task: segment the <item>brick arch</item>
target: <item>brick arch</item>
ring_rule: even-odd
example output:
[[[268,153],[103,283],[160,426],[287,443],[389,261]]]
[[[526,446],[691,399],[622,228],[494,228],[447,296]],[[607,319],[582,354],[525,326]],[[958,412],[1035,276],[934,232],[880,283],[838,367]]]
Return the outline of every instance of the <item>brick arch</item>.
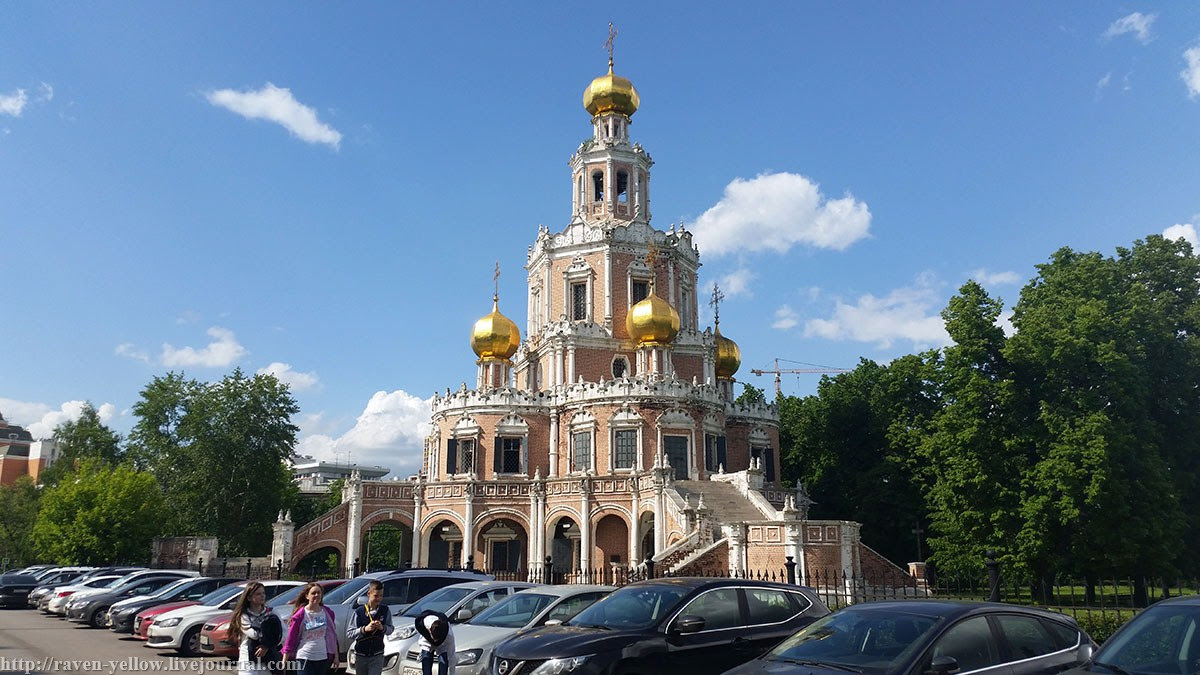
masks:
[[[361,524],[361,531],[365,533],[372,527],[383,522],[396,522],[413,529],[413,516],[411,512],[402,511],[394,508],[384,508],[382,507],[368,515],[364,515]]]
[[[297,529],[294,534],[289,569],[308,555],[321,548],[336,548],[344,561],[345,556],[347,532],[347,520],[349,513],[349,503],[342,503],[314,520]]]
[[[325,549],[332,549],[337,552],[339,560],[343,565],[346,558],[344,541],[330,538],[331,539],[324,539],[313,542],[303,549],[293,549],[293,556],[288,566],[289,570],[295,572],[299,571],[296,566],[309,555],[318,551]]]
[[[477,519],[475,527],[476,533],[481,532],[494,521],[506,519],[516,521],[528,533],[531,527],[528,515],[518,510],[501,507],[489,507],[485,515]]]
[[[545,518],[545,531],[544,535],[547,541],[553,538],[559,520],[563,517],[569,518],[579,527],[583,526],[584,520],[576,509],[563,505],[559,505],[548,511]]]
[[[632,526],[633,519],[629,510],[618,504],[603,504],[597,506],[590,511],[590,520],[593,527],[606,515],[614,515],[622,519],[628,528]]]
[[[459,527],[461,530],[465,530],[465,521],[462,515],[450,509],[440,509],[424,515],[420,527],[422,534],[432,525],[442,520],[449,520]]]
[[[594,567],[602,567],[612,562],[628,565],[631,561],[630,540],[630,523],[617,509],[605,508],[598,518],[594,518],[593,529],[591,559]]]

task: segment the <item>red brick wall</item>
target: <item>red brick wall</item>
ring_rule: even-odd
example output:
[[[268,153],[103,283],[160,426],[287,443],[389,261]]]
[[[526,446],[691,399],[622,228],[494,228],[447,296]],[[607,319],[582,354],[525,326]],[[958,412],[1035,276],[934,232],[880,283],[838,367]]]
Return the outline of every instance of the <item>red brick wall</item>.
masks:
[[[718,545],[679,571],[683,574],[702,576],[708,574],[719,575],[726,574],[730,568],[728,543]]]
[[[592,567],[598,568],[613,562],[612,556],[619,556],[618,563],[625,565],[629,564],[629,530],[627,525],[621,517],[613,514],[608,514],[600,518],[595,525],[595,535],[593,549],[591,555]]]

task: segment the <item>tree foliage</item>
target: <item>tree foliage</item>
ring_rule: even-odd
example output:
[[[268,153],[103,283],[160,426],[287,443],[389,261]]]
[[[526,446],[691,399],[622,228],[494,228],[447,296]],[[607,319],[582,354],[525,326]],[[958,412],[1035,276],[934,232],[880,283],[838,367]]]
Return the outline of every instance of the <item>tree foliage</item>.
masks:
[[[0,529],[0,559],[7,560],[10,568],[20,563],[31,563],[35,561],[35,553],[32,543],[32,533],[38,510],[40,493],[30,476],[19,476],[11,485],[0,485]]]
[[[121,436],[102,423],[96,410],[90,403],[85,403],[78,420],[64,422],[54,429],[53,438],[57,445],[60,453],[58,459],[39,475],[38,480],[44,485],[55,485],[63,475],[74,471],[78,463],[85,459],[93,458],[110,465],[115,465],[122,458]]]
[[[232,555],[260,554],[270,544],[270,526],[280,509],[290,508],[293,497],[289,461],[293,454],[298,428],[289,421],[299,408],[287,388],[271,375],[246,376],[238,369],[217,383],[201,383],[174,372],[155,379],[144,388],[133,412],[138,419],[130,435],[130,453],[136,463],[154,473],[168,498],[163,518],[167,532],[179,535],[217,535],[223,550]]]
[[[145,561],[148,557],[151,539],[160,533],[160,520],[164,499],[154,477],[127,464],[112,466],[97,458],[86,458],[79,461],[74,470],[64,475],[56,485],[45,488],[32,533],[33,545],[40,559],[63,564],[92,564]]]

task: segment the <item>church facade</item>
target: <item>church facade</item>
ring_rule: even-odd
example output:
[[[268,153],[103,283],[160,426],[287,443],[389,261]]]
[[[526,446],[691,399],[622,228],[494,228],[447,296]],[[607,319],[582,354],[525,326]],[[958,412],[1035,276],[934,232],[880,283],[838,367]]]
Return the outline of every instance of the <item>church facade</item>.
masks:
[[[411,534],[403,562],[430,567],[466,567],[540,575],[547,565],[563,573],[639,565],[651,557],[660,571],[781,569],[787,557],[798,563],[801,577],[823,567],[859,575],[865,566],[890,565],[860,544],[857,522],[808,520],[806,494],[781,487],[778,409],[767,402],[738,402],[733,381],[740,364],[739,346],[720,332],[718,290],[698,287],[700,252],[685,228],[656,229],[651,223],[651,155],[629,135],[640,97],[630,81],[614,73],[610,57],[608,72],[592,81],[582,97],[593,131],[570,158],[572,211],[562,230],[538,229],[525,261],[527,292],[524,330],[500,311],[500,298],[474,326],[471,341],[478,367],[475,386],[437,394],[432,401],[432,431],[425,443],[422,471],[411,481],[348,481],[340,508],[297,528],[281,515],[273,554],[294,567],[302,557],[327,547],[337,550],[346,564],[363,557],[368,530],[381,522],[397,523]],[[715,312],[713,328],[699,326],[697,305],[711,294]]]

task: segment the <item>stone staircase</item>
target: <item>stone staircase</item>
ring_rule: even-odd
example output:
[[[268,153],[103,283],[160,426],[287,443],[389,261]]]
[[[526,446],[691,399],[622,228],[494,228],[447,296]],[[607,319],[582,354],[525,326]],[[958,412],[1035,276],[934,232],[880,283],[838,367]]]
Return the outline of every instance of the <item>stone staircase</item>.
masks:
[[[777,515],[765,513],[748,498],[742,494],[737,486],[727,482],[711,480],[698,481],[690,480],[675,480],[672,485],[690,505],[695,507],[701,498],[716,523],[727,524],[750,521],[774,520]]]

